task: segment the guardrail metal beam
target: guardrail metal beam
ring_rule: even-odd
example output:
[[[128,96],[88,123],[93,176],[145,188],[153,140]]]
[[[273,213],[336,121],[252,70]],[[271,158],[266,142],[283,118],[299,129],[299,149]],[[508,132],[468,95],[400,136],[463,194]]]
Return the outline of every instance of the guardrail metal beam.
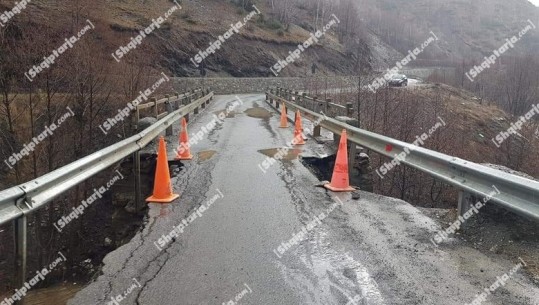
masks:
[[[337,134],[341,133],[343,129],[347,129],[348,140],[385,156],[393,158],[403,152],[409,151],[406,158],[400,162],[417,169],[459,189],[484,198],[489,197],[496,188],[501,193],[494,195],[490,200],[519,215],[539,221],[539,182],[535,181],[494,169],[469,161],[444,154],[361,129],[349,125],[330,118],[326,118],[322,115],[293,103],[268,91],[267,96],[285,103],[289,109],[293,111],[300,110],[304,116],[313,121],[321,121],[320,126],[325,129]],[[394,149],[388,153],[385,148],[389,143]]]
[[[128,156],[132,155],[140,160],[139,151],[146,146],[174,123],[191,112],[203,105],[213,98],[214,93],[208,91],[207,95],[203,96],[195,101],[168,114],[157,122],[141,132],[119,142],[66,165],[33,180],[0,192],[0,226],[10,221],[15,221],[15,231],[16,243],[15,247],[16,257],[15,265],[18,271],[17,283],[22,285],[25,279],[26,272],[27,234],[27,215],[44,206],[63,193]],[[140,177],[136,177],[135,188],[135,194],[136,200],[141,200],[140,187]],[[140,175],[140,163],[135,167],[136,175]],[[204,92],[200,90],[193,93]]]

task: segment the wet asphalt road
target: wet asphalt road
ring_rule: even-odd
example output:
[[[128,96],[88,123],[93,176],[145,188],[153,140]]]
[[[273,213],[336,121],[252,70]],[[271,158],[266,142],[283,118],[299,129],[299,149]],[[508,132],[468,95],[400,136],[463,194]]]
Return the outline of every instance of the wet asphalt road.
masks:
[[[283,147],[293,138],[292,129],[277,129],[279,118],[274,112],[272,117],[251,117],[244,112],[259,107],[272,111],[260,95],[240,95],[243,104],[234,109],[234,113],[204,135],[202,140],[191,148],[196,159],[187,162],[173,181],[175,191],[182,196],[170,205],[151,204],[146,225],[129,243],[109,254],[104,260],[103,274],[78,294],[68,304],[106,304],[116,297],[118,304],[348,304],[461,304],[472,301],[476,294],[513,266],[508,263],[491,261],[473,250],[452,245],[445,249],[435,248],[428,242],[438,225],[402,201],[364,193],[359,201],[352,200],[350,194],[335,195],[313,185],[319,182],[298,160],[276,162],[264,173],[259,166],[267,157],[258,150]],[[499,298],[490,298],[509,304],[531,304],[530,297],[539,292],[522,275],[516,275],[515,280],[507,285]],[[189,124],[189,135],[197,133],[218,114],[237,100],[234,96],[218,96],[207,109]],[[306,233],[297,244],[284,251],[276,249],[302,230]],[[182,233],[169,243],[162,238],[185,220]],[[177,140],[177,136],[169,138],[169,159],[173,158]],[[311,139],[303,150],[311,152],[318,149]],[[187,219],[197,208],[200,214],[195,218]],[[482,265],[488,266],[488,272],[479,271]],[[464,261],[470,255],[475,261]]]

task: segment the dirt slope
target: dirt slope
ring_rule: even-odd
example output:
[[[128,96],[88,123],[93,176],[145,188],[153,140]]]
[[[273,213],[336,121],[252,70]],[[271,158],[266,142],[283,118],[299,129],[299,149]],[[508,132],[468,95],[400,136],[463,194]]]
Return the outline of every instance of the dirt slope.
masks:
[[[103,50],[96,51],[96,56],[102,56],[115,64],[111,54],[122,45],[126,46],[137,33],[151,24],[152,20],[164,15],[175,4],[168,0],[145,1],[135,0],[119,0],[73,1],[61,0],[53,2],[33,2],[7,24],[18,32],[35,31],[43,32],[50,37],[50,41],[61,41],[79,29],[73,24],[80,24],[82,20],[90,19],[97,26],[92,35],[86,35],[85,39],[94,39]],[[147,60],[155,68],[170,72],[176,76],[198,76],[201,72],[191,63],[190,59],[227,31],[231,25],[243,20],[249,14],[228,1],[207,1],[182,1],[180,10],[174,11],[161,27],[146,37],[139,46],[124,57],[128,60]],[[261,3],[256,5],[261,12],[248,21],[244,27],[223,44],[222,48],[205,60],[208,76],[268,76],[273,75],[269,70],[279,59],[283,59],[309,37],[310,17],[306,10],[299,8],[292,24],[286,27],[270,18],[270,10]],[[346,54],[332,28],[320,42],[303,53],[297,61],[282,71],[281,76],[298,76],[311,71],[312,62],[318,64],[319,74],[355,74],[356,61]],[[364,53],[362,67],[368,70],[374,62],[387,60],[384,56],[370,50],[369,42],[365,42],[362,49]],[[13,3],[3,0],[0,3],[0,10],[11,10]]]

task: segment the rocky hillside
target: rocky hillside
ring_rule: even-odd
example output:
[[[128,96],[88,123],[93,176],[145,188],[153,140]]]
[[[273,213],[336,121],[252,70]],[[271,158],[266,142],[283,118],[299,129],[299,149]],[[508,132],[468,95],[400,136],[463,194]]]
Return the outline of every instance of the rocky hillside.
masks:
[[[61,0],[57,1],[32,2],[19,14],[7,23],[7,35],[21,36],[30,31],[42,33],[46,40],[53,46],[72,34],[84,20],[89,19],[96,27],[92,33],[83,38],[91,41],[101,50],[95,50],[95,56],[116,64],[110,54],[120,47],[120,42],[124,47],[142,30],[151,25],[153,20],[163,15],[176,4],[169,0],[144,1],[140,0],[106,0],[84,1]],[[182,1],[180,10],[176,10],[159,28],[148,35],[136,49],[129,52],[122,60],[146,61],[158,70],[167,71],[176,76],[197,76],[201,73],[190,60],[200,51],[206,48],[239,21],[243,21],[249,12],[228,1],[198,0],[200,1]],[[313,27],[310,21],[312,17],[309,12],[298,4],[295,8],[295,16],[289,24],[284,25],[271,16],[269,8],[262,2],[256,4],[261,14],[255,14],[238,33],[222,43],[222,48],[204,60],[208,76],[269,76],[273,75],[269,69],[280,59],[285,59],[288,55],[308,38]],[[304,52],[297,61],[283,69],[281,76],[297,76],[310,72],[312,63],[316,63],[319,73],[323,75],[348,75],[357,73],[358,60],[347,54],[344,47],[336,36],[334,29],[330,29],[318,43]],[[374,53],[367,40],[360,42],[361,54],[359,62],[362,68],[368,70],[378,63],[390,61],[387,54],[395,54],[395,51],[379,52],[379,46]],[[0,10],[7,11],[13,8],[12,2],[1,0]]]

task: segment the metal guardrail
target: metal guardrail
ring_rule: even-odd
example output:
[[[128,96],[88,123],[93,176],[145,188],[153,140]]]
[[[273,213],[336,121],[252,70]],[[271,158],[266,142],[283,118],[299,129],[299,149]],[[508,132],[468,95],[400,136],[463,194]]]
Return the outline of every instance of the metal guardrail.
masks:
[[[345,129],[348,136],[348,140],[385,156],[393,158],[406,150],[410,152],[405,159],[399,162],[417,169],[457,188],[462,192],[489,198],[494,186],[501,192],[489,200],[515,213],[528,218],[539,220],[539,182],[535,181],[494,169],[472,162],[417,146],[358,128],[349,125],[330,118],[326,118],[322,115],[291,102],[272,91],[266,93],[270,103],[280,101],[286,104],[288,109],[292,111],[299,110],[304,116],[313,121],[321,121],[320,126],[334,133],[339,134]],[[277,90],[283,95],[288,97],[298,96],[287,90]],[[391,152],[385,151],[388,144],[392,145],[393,149]]]
[[[18,283],[23,284],[26,272],[26,216],[49,203],[55,198],[71,188],[129,156],[133,153],[138,162],[140,170],[140,159],[139,151],[183,117],[188,116],[190,112],[198,113],[199,108],[204,108],[214,96],[213,92],[209,92],[195,101],[170,113],[151,126],[139,133],[108,147],[98,151],[35,179],[25,183],[0,192],[0,226],[10,221],[15,221],[16,249],[16,264],[19,271]],[[140,194],[140,177],[138,177],[135,187],[135,193]],[[140,175],[139,169],[135,174]]]
[[[353,111],[353,104],[349,102],[344,105],[333,103],[331,99],[327,98],[324,100],[317,97],[310,97],[305,93],[301,93],[297,91],[292,92],[292,91],[287,92],[297,100],[299,100],[305,103],[309,102],[312,106],[312,109],[324,111],[325,114],[328,115],[333,116],[338,114],[343,115],[351,116]]]
[[[139,119],[140,121],[140,111],[148,108],[152,108],[152,112],[154,117],[158,120],[170,113],[169,109],[165,109],[166,111],[162,113],[159,113],[159,105],[166,104],[175,103],[176,109],[178,109],[180,105],[185,105],[190,104],[192,100],[200,97],[205,95],[209,93],[209,88],[207,92],[201,88],[197,88],[185,93],[181,94],[177,93],[172,96],[166,95],[165,98],[157,100],[156,98],[151,98],[151,102],[146,103],[137,105],[134,111],[133,117],[134,121],[133,125],[133,129],[137,130]]]

